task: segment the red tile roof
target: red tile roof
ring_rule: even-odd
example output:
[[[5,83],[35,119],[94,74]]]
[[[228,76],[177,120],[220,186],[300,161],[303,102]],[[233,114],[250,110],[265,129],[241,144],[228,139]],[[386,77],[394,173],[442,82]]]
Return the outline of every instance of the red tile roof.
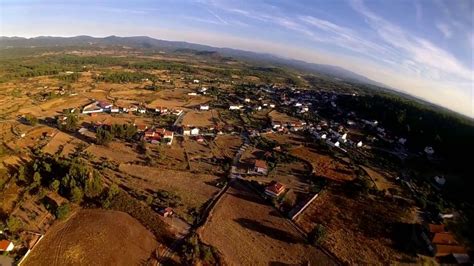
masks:
[[[436,253],[435,255],[436,257],[441,256],[445,256],[451,254],[464,254],[467,252],[465,248],[461,246],[457,245],[443,245],[440,244],[436,245]]]
[[[267,169],[267,165],[265,161],[261,160],[255,160],[254,166],[258,168],[260,168]]]
[[[0,243],[0,251],[6,251],[11,242],[12,241],[5,240],[1,240]]]
[[[428,227],[429,227],[429,231],[432,233],[440,233],[445,232],[445,228],[443,224],[438,225],[436,224],[429,224]]]
[[[286,187],[282,184],[278,182],[274,181],[272,181],[266,188],[265,190],[269,192],[272,192],[277,195],[281,193],[285,188]]]
[[[435,244],[455,245],[459,244],[458,243],[454,238],[452,234],[450,233],[436,233],[433,238],[432,243]]]

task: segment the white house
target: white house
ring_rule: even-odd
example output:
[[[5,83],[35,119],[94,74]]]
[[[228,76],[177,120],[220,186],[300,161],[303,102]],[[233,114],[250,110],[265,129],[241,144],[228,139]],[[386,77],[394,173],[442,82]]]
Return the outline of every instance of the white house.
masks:
[[[200,105],[200,110],[205,111],[209,110],[209,105]]]
[[[428,155],[432,155],[434,154],[434,150],[433,147],[429,146],[426,146],[424,150],[424,152]]]
[[[360,141],[355,145],[360,148],[360,147],[364,146],[363,145],[362,141]]]
[[[444,186],[446,182],[446,180],[443,176],[439,177],[440,176],[435,176],[434,179],[436,183],[440,186]]]
[[[194,78],[193,83],[198,84],[201,82],[197,79],[195,79]]]
[[[190,132],[191,135],[194,136],[199,135],[199,128],[192,128]]]
[[[83,107],[82,114],[100,113],[104,111],[104,108],[100,106],[98,101],[95,101]]]
[[[191,92],[186,95],[190,96],[197,96],[197,93],[195,92]]]
[[[275,104],[270,104],[269,107],[271,108],[275,108]]]
[[[145,112],[146,114],[146,108],[141,107],[137,109],[138,113],[144,114]]]
[[[245,102],[249,103],[251,101],[250,98],[245,98],[244,101]]]
[[[241,105],[230,105],[229,108],[229,110],[239,110],[244,107]]]
[[[119,111],[119,107],[111,107],[110,110],[111,113],[119,113],[120,109]]]
[[[405,145],[405,144],[407,140],[406,138],[399,138],[398,142],[403,145]]]

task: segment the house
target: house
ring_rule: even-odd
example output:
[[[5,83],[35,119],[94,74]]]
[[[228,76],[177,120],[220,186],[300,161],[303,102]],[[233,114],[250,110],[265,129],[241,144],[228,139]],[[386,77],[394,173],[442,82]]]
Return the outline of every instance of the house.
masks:
[[[7,240],[0,240],[0,252],[8,252],[13,250],[14,249],[14,245],[11,241]]]
[[[205,138],[201,136],[197,136],[196,139],[197,142],[202,143],[203,143],[205,139],[203,139]]]
[[[131,112],[137,112],[138,110],[138,106],[133,105],[131,106],[127,109]]]
[[[229,110],[239,110],[244,107],[241,105],[230,105],[229,108]]]
[[[285,185],[275,181],[272,181],[265,189],[265,194],[272,197],[277,197],[281,195],[285,190]]]
[[[142,107],[139,107],[137,110],[138,113],[145,114],[146,112],[146,108]]]
[[[197,93],[195,92],[191,92],[186,95],[190,96],[197,96]]]
[[[119,107],[111,107],[110,110],[111,113],[119,113],[120,110]]]
[[[164,217],[171,217],[174,213],[173,209],[169,207],[165,207],[167,208],[163,208],[158,212]]]
[[[282,127],[282,123],[279,121],[272,121],[272,127],[273,129],[277,129]]]
[[[251,101],[250,98],[246,98],[245,97],[244,102],[249,103]]]
[[[405,144],[407,140],[406,138],[399,138],[398,142],[402,145],[406,145]]]
[[[105,111],[103,110],[105,109],[100,106],[98,101],[95,101],[83,107],[82,113],[84,114],[99,113]]]
[[[424,150],[424,152],[428,155],[432,155],[434,154],[434,150],[433,147],[429,146],[426,146]]]
[[[363,145],[362,141],[359,141],[356,145],[356,147],[360,148],[360,147],[364,146]]]
[[[195,80],[194,78],[193,83],[198,84],[200,83],[200,80],[196,79]]]
[[[183,135],[186,136],[195,136],[199,135],[199,128],[193,127],[195,128],[184,128],[183,131]]]
[[[457,245],[458,243],[454,238],[454,237],[451,233],[447,232],[442,232],[440,233],[435,233],[435,234],[432,240],[432,244],[453,245]]]
[[[443,224],[429,224],[428,227],[429,232],[432,233],[441,233],[446,232],[445,227]]]
[[[253,172],[260,174],[266,175],[268,171],[268,167],[265,161],[261,160],[255,160],[254,163],[253,168]]]
[[[163,133],[163,140],[169,145],[171,145],[173,141],[174,137],[174,132],[167,130],[166,129]]]
[[[143,132],[148,129],[148,126],[143,124],[138,124],[140,125],[136,125],[138,133],[139,132]]]
[[[200,110],[205,111],[209,110],[209,105],[200,105]]]
[[[111,109],[113,105],[105,101],[98,101],[98,106],[103,109]]]
[[[440,187],[445,185],[446,181],[446,180],[443,176],[439,177],[440,176],[436,176],[435,175],[434,180],[439,187],[440,185]]]

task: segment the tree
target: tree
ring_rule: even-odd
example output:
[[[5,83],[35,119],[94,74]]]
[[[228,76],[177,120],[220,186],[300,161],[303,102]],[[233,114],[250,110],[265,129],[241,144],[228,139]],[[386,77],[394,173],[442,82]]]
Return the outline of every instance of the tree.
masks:
[[[97,171],[93,171],[92,173],[92,177],[91,177],[86,181],[85,188],[85,194],[87,197],[92,198],[99,196],[102,192],[103,188],[103,183],[100,175]]]
[[[326,234],[326,229],[323,225],[319,224],[317,224],[309,234],[309,238],[310,242],[314,245],[318,245],[322,243],[322,241],[324,241]]]
[[[113,136],[109,131],[104,129],[101,127],[97,129],[96,136],[97,144],[105,145],[109,143],[113,138]]]
[[[42,177],[41,176],[39,172],[35,172],[33,176],[33,180],[36,185],[40,185]]]
[[[10,231],[14,233],[21,229],[23,225],[21,220],[15,217],[11,216],[10,216],[7,221],[7,226],[9,230]]]
[[[25,121],[32,126],[34,126],[38,123],[38,119],[33,115],[32,114],[28,114],[26,115],[25,116]]]
[[[56,211],[56,217],[59,219],[64,219],[68,217],[70,212],[70,208],[69,204],[65,203],[58,207]]]
[[[51,186],[49,186],[52,191],[57,192],[58,192],[60,184],[60,181],[59,180],[55,180],[49,185]]]
[[[82,201],[84,193],[83,192],[79,187],[75,186],[71,191],[71,201],[78,204]]]
[[[20,182],[28,183],[28,180],[25,172],[26,172],[25,168],[22,164],[21,166],[19,166],[17,177]]]

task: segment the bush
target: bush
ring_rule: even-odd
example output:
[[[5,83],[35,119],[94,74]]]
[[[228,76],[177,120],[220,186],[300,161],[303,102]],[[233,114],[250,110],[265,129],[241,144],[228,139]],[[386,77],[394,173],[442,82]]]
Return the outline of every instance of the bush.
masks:
[[[65,203],[57,208],[56,213],[56,217],[59,219],[64,219],[68,217],[70,213],[70,208],[69,204]]]
[[[311,244],[315,245],[319,245],[320,244],[324,241],[326,234],[326,229],[323,225],[319,224],[317,224],[310,233],[308,237]]]
[[[10,231],[14,233],[20,230],[23,226],[23,224],[21,220],[15,217],[12,217],[12,216],[8,218],[7,222],[7,226],[9,230]]]
[[[35,126],[38,122],[38,120],[34,115],[28,114],[26,115],[25,116],[25,121],[29,124],[33,126]]]

